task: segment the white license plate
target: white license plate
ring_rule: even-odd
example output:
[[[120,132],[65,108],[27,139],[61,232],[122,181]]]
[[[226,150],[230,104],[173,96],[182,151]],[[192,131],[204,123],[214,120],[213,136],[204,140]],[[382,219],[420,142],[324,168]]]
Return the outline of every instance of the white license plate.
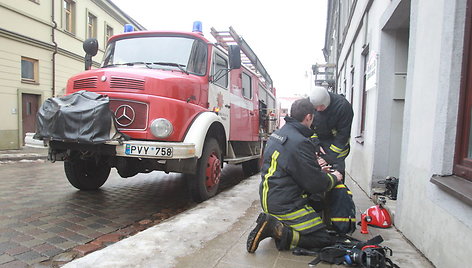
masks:
[[[160,147],[141,145],[136,145],[126,144],[125,149],[125,154],[128,155],[152,156],[156,156],[171,157],[173,156],[173,148],[171,147]]]

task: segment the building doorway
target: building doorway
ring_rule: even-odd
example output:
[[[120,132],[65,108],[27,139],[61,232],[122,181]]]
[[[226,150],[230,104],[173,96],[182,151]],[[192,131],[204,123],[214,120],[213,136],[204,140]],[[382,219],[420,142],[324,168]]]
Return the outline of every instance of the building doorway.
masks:
[[[39,107],[40,95],[32,94],[24,94],[23,92],[22,97],[22,140],[20,144],[24,146],[24,140],[26,133],[31,132],[36,132],[36,117]]]
[[[403,1],[399,2],[391,16],[382,27],[381,38],[380,55],[382,55],[382,61],[379,67],[379,86],[382,90],[379,93],[377,106],[382,108],[377,119],[376,140],[382,145],[375,148],[375,157],[373,172],[374,182],[381,180],[388,176],[399,177],[400,171],[402,141],[403,133],[403,123],[405,99],[407,98],[406,89],[406,83],[408,75],[408,66],[410,38],[410,1]]]

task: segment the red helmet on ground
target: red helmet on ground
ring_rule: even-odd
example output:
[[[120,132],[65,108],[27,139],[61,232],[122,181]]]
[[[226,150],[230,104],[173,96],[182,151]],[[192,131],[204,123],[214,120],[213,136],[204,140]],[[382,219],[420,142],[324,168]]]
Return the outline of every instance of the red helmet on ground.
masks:
[[[367,221],[368,224],[372,226],[383,228],[388,228],[392,226],[392,222],[390,214],[387,209],[380,205],[376,205],[371,207],[366,210],[365,214],[369,217]]]

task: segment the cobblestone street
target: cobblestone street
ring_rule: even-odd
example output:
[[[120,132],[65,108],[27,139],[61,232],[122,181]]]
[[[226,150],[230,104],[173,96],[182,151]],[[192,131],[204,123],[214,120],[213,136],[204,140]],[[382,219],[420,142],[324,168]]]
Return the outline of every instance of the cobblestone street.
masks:
[[[113,168],[109,179],[99,191],[80,191],[71,186],[64,175],[62,162],[53,164],[41,161],[25,163],[0,164],[0,267],[22,267],[48,260],[61,253],[72,249],[77,255],[83,255],[157,223],[168,215],[188,208],[192,203],[189,198],[181,174],[167,174],[160,172],[139,175],[130,179],[121,179]]]

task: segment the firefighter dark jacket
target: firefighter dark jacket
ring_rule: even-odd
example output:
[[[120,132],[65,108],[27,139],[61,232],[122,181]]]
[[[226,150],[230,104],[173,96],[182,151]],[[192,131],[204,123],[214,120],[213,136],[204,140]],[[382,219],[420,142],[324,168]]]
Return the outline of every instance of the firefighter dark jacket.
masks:
[[[260,185],[260,189],[261,204],[264,211],[274,216],[297,231],[302,233],[307,233],[315,231],[323,227],[322,221],[314,209],[308,206],[308,194],[318,194],[328,191],[333,188],[336,183],[336,176],[322,172],[316,160],[315,153],[315,144],[310,141],[309,137],[314,132],[291,117],[285,117],[286,124],[283,127],[272,134],[267,143],[264,152],[264,159],[261,172],[262,180]]]
[[[353,112],[351,104],[343,96],[329,92],[330,100],[329,106],[322,112],[315,111],[315,115],[312,127],[315,131],[315,135],[320,141],[326,153],[326,157],[323,157],[330,163],[336,163],[338,159],[344,159],[349,153],[349,141],[353,116]]]

